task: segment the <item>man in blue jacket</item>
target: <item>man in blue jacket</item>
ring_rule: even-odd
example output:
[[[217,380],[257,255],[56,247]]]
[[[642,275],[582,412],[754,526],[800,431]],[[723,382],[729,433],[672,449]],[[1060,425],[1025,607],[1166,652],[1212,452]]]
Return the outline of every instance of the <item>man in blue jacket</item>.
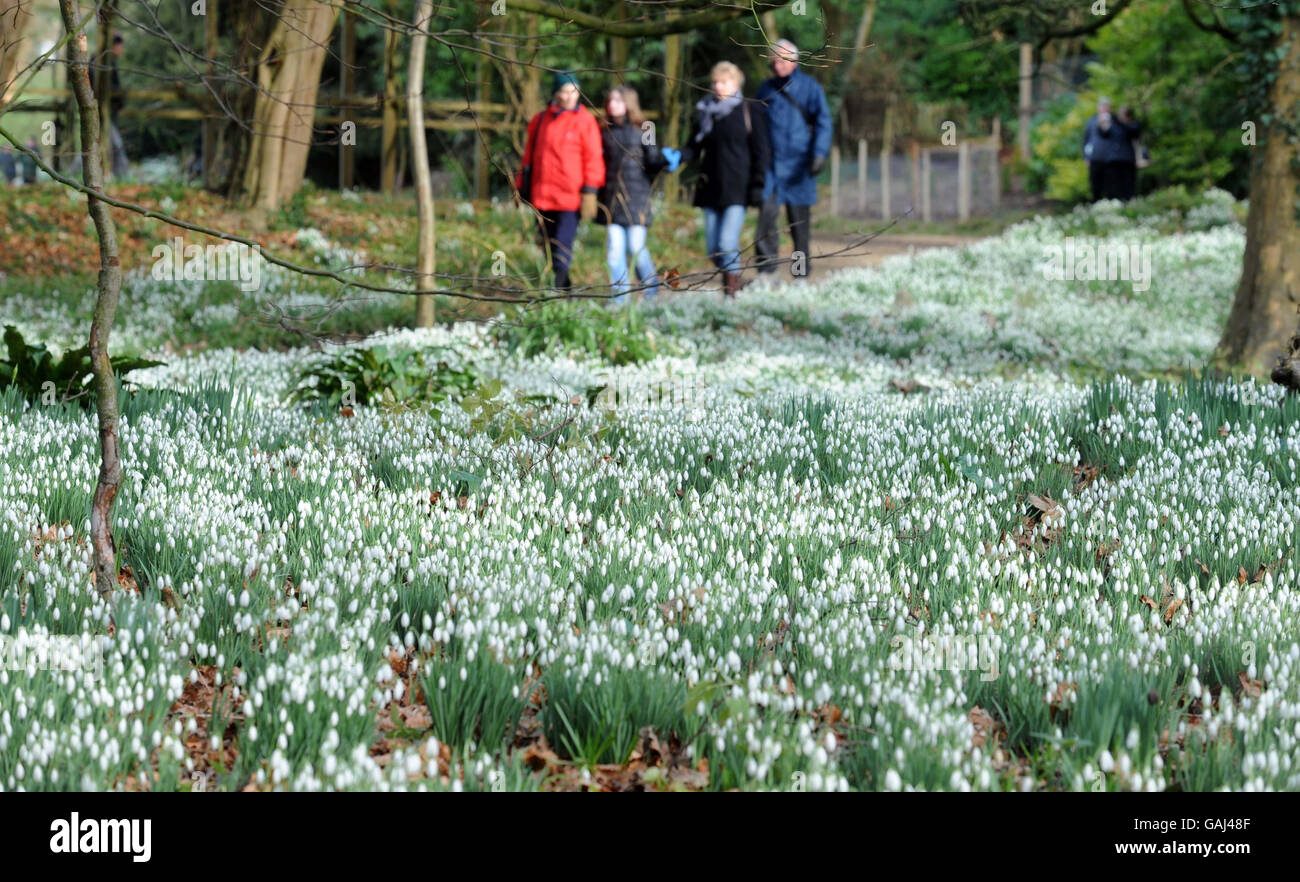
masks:
[[[817,202],[816,176],[821,170],[830,151],[832,132],[831,112],[823,90],[817,81],[798,69],[798,50],[791,41],[783,39],[773,44],[770,65],[774,75],[762,84],[756,94],[756,101],[764,105],[771,148],[771,154],[755,246],[761,272],[775,272],[781,242],[777,224],[781,205],[785,205],[795,252],[791,265],[791,275],[805,278],[810,271],[810,250],[811,206]]]

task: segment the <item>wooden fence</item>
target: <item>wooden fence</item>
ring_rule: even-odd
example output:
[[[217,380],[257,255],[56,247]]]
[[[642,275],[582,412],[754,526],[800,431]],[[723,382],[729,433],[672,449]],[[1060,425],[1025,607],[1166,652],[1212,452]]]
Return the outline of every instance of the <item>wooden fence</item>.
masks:
[[[1000,133],[996,124],[994,133],[988,137],[959,139],[954,145],[927,144],[914,140],[907,142],[905,153],[900,154],[887,145],[876,159],[879,185],[873,186],[867,140],[858,140],[855,175],[846,184],[840,147],[833,145],[830,158],[830,215],[835,216],[874,216],[886,220],[893,219],[901,208],[911,210],[915,217],[928,222],[941,215],[964,221],[969,219],[975,210],[972,197],[976,191],[980,194],[980,213],[995,213],[1001,198]],[[955,183],[945,175],[940,193],[936,194],[936,159],[956,158]],[[901,205],[897,193],[900,189],[910,196],[910,206]],[[976,155],[982,160],[976,170]]]

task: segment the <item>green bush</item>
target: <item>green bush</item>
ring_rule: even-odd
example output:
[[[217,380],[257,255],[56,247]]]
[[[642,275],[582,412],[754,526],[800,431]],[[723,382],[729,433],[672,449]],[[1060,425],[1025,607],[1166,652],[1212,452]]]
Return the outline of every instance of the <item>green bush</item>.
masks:
[[[15,326],[7,325],[3,337],[8,353],[8,360],[0,360],[0,391],[14,386],[28,402],[41,401],[48,404],[76,401],[83,407],[90,407],[92,400],[90,384],[93,377],[92,362],[88,345],[66,352],[58,359],[42,344],[27,344]],[[161,365],[162,362],[123,356],[109,358],[115,375],[119,379],[131,371]]]
[[[391,406],[419,403],[439,403],[450,397],[461,398],[477,390],[484,382],[484,376],[472,366],[455,367],[445,360],[434,361],[421,352],[378,345],[368,348],[348,348],[332,359],[309,367],[300,374],[297,386],[286,396],[289,402],[317,401],[336,409],[346,404],[368,405],[382,402]]]
[[[538,306],[519,310],[512,316],[493,325],[494,338],[511,350],[528,357],[557,352],[579,353],[602,359],[616,366],[641,363],[656,357],[659,346],[640,309],[634,305],[612,310],[596,304],[578,304],[561,301],[551,301]]]

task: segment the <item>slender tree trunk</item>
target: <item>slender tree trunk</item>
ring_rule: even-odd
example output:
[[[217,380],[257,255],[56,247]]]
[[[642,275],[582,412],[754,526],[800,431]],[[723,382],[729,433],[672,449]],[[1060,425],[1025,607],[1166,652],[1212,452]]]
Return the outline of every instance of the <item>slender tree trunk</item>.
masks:
[[[0,0],[0,107],[9,101],[8,93],[20,64],[22,54],[21,47],[24,37],[24,32],[32,17],[29,10],[30,0]]]
[[[121,484],[121,466],[119,442],[119,409],[116,383],[109,355],[109,339],[115,316],[122,280],[119,252],[114,223],[107,205],[91,196],[88,200],[88,211],[97,232],[100,257],[96,302],[89,337],[100,442],[101,464],[91,510],[91,543],[93,548],[96,586],[101,596],[108,597],[117,583],[116,553],[112,529],[113,506]],[[77,101],[82,147],[83,180],[87,187],[100,191],[104,189],[104,175],[100,145],[99,109],[91,86],[86,36],[77,33],[69,43],[70,81]],[[72,34],[77,26],[73,0],[60,0],[60,10],[67,32]]]
[[[1262,144],[1252,149],[1249,208],[1243,269],[1219,351],[1228,363],[1261,375],[1277,364],[1274,380],[1300,390],[1300,332],[1287,343],[1297,326],[1297,308],[1300,304],[1300,226],[1297,222],[1297,195],[1300,191],[1298,146],[1287,135],[1286,124],[1300,122],[1300,15],[1284,15],[1278,48],[1286,54],[1278,61],[1277,76],[1270,89],[1268,105],[1279,118],[1261,128]]]
[[[381,157],[381,192],[392,196],[397,190],[399,145],[398,139],[399,89],[397,74],[397,58],[398,34],[395,28],[388,28],[385,33],[384,72],[385,70],[382,116]]]
[[[490,182],[489,178],[491,165],[488,140],[491,136],[491,131],[475,131],[475,141],[474,186],[476,199],[487,201],[490,197]],[[486,104],[491,100],[490,61],[485,55],[480,55],[475,68],[476,83],[475,100],[481,104]],[[479,41],[481,50],[490,51],[490,46],[484,41]]]
[[[664,37],[664,97],[661,121],[663,131],[659,133],[658,145],[681,148],[682,132],[681,122],[683,99],[683,85],[680,81],[683,68],[682,57],[682,37],[678,34],[671,34]],[[681,188],[678,177],[664,176],[664,198],[666,203],[674,204],[678,201]],[[668,11],[671,18],[676,15],[676,11]]]
[[[407,108],[411,154],[417,193],[419,225],[417,290],[422,292],[435,290],[435,226],[434,203],[423,113],[423,87],[427,32],[432,16],[432,0],[417,0],[408,71]],[[433,293],[422,293],[417,296],[416,327],[433,327],[435,318]]]
[[[218,179],[216,175],[219,121],[210,115],[204,118],[202,125],[202,175],[204,188],[212,189],[218,187]],[[218,24],[219,4],[218,0],[207,0],[205,19],[205,35],[206,81],[209,88],[217,88],[215,59],[219,50],[218,39]]]
[[[344,22],[341,28],[341,55],[340,93],[348,98],[355,94],[356,76],[356,12],[349,8],[344,14]],[[340,190],[350,190],[354,187],[355,165],[355,147],[343,144],[340,134]],[[345,114],[350,115],[356,112],[354,108],[348,108]]]
[[[111,101],[112,97],[112,67],[114,60],[112,53],[113,22],[116,12],[116,3],[110,0],[101,7],[99,14],[99,44],[98,67],[94,79],[94,91],[98,104],[100,124],[100,143],[105,179],[112,179],[112,143],[111,139],[112,115]]]
[[[258,90],[242,81],[226,81],[218,89],[222,101],[213,101],[210,110],[221,118],[212,170],[214,187],[224,191],[229,199],[236,201],[242,198],[244,180],[256,135],[246,124],[253,117],[258,95]],[[259,58],[279,20],[264,5],[231,2],[223,4],[224,29],[229,36],[234,56],[231,66],[252,81],[256,80]],[[205,167],[209,163],[205,155]]]
[[[512,124],[508,131],[516,156],[522,156],[525,147],[524,140],[528,122],[543,106],[538,93],[542,70],[535,64],[541,41],[537,39],[539,28],[538,15],[526,13],[521,21],[516,12],[511,11],[499,27],[507,32],[524,33],[524,39],[517,41],[509,40],[496,47],[496,54],[502,57],[492,60],[505,98],[512,108],[509,120]],[[516,47],[516,41],[524,51]]]
[[[330,37],[340,9],[321,0],[287,0],[278,22],[261,55],[257,74],[258,88],[253,117],[253,141],[244,176],[243,195],[246,202],[268,211],[274,210],[301,187],[310,147],[321,72]]]

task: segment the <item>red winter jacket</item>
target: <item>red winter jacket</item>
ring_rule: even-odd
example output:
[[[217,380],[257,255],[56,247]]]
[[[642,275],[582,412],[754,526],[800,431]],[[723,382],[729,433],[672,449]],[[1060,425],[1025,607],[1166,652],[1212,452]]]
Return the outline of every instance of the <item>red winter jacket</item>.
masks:
[[[574,111],[562,111],[552,105],[538,113],[529,123],[522,166],[532,165],[530,202],[536,209],[546,211],[575,211],[581,208],[581,193],[597,191],[605,182],[605,169],[601,134],[595,117],[580,104]],[[522,168],[516,180],[516,187],[522,187]],[[539,124],[542,130],[533,137]]]

